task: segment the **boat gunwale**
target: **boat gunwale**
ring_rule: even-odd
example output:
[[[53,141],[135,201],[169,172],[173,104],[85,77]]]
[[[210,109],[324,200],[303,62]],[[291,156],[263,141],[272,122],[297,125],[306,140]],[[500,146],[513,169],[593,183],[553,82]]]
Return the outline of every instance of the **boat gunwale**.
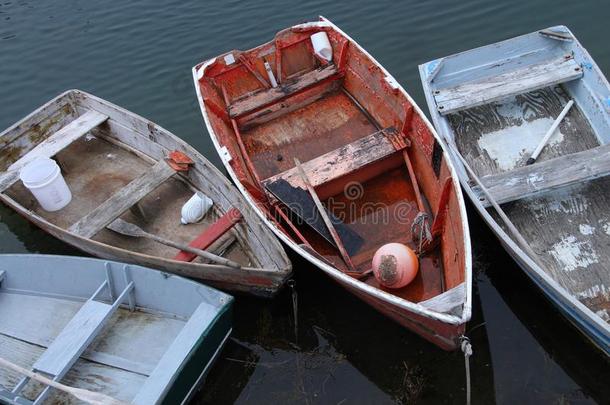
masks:
[[[221,278],[211,278],[197,276],[197,273],[206,276],[205,268],[214,268],[214,264],[179,261],[134,251],[111,245],[78,235],[50,222],[34,212],[26,208],[7,194],[9,188],[0,194],[0,200],[13,209],[27,220],[36,224],[44,231],[51,229],[56,233],[52,235],[81,250],[85,250],[87,245],[91,245],[91,249],[107,249],[124,257],[134,257],[134,264],[151,267],[155,267],[150,262],[165,263],[186,268],[190,274],[165,269],[159,270],[175,274],[214,282],[225,283]],[[234,187],[224,175],[199,152],[180,138],[157,124],[137,114],[108,101],[81,90],[75,89],[68,89],[45,103],[0,133],[0,141],[5,134],[16,130],[25,122],[34,118],[51,105],[56,104],[63,100],[73,108],[75,114],[79,114],[77,107],[80,102],[74,98],[77,94],[87,99],[91,99],[133,119],[145,123],[152,123],[157,130],[165,135],[183,149],[191,150],[200,159],[211,174],[201,173],[204,177],[217,180],[213,187],[219,189],[221,185],[229,188]],[[256,277],[262,277],[270,281],[270,285],[253,284],[246,281],[241,284],[247,292],[248,287],[269,291],[263,295],[274,295],[292,274],[292,265],[283,247],[264,226],[258,227],[268,234],[267,240],[275,244],[272,249],[268,249],[266,244],[259,240],[260,247],[265,247],[276,266],[276,269],[260,268],[247,268]],[[67,241],[58,235],[66,235],[79,241],[79,245]],[[251,210],[250,206],[244,201],[237,201],[242,209]],[[150,144],[154,144],[165,150],[164,146],[141,135]],[[235,189],[234,196],[240,199],[244,197]],[[31,126],[22,129],[22,133],[16,139],[23,135]],[[244,220],[245,226],[250,227],[250,223]],[[139,133],[134,127],[128,130]],[[117,257],[104,260],[117,260]],[[0,151],[6,146],[2,144]],[[137,151],[147,156],[145,152]],[[80,108],[87,108],[81,104]],[[251,216],[257,219],[256,215]]]
[[[434,107],[436,105],[433,97],[431,84],[428,80],[427,66],[433,62],[444,59],[440,58],[419,65],[420,78],[432,120],[442,138],[441,140],[449,152],[453,163],[459,170],[459,181],[478,212],[510,255],[534,283],[539,286],[545,296],[556,304],[558,310],[566,314],[566,318],[573,324],[581,325],[589,332],[582,334],[610,357],[610,350],[606,342],[606,347],[602,347],[603,339],[610,342],[610,324],[602,320],[600,316],[581,302],[572,294],[556,281],[524,252],[520,246],[509,236],[483,205],[478,196],[473,190],[463,164],[455,155],[459,153],[448,139],[454,139],[454,132],[451,128],[447,117],[441,115]],[[591,64],[597,78],[610,90],[610,83],[595,61],[568,27],[564,25],[557,25],[494,43],[483,45],[472,50],[493,46],[502,43],[510,43],[511,40],[538,33],[542,31],[557,28],[564,30],[572,36],[573,47],[577,48]],[[449,56],[459,56],[471,50],[466,50]],[[598,327],[592,329],[591,324]],[[578,314],[580,318],[573,315]],[[585,80],[584,77],[578,80]],[[593,181],[589,180],[583,183]]]
[[[206,125],[207,130],[223,162],[227,171],[242,194],[262,220],[275,234],[279,238],[301,256],[328,274],[353,288],[367,293],[383,302],[414,313],[430,319],[453,325],[461,325],[470,320],[472,309],[472,265],[470,236],[465,205],[456,171],[438,134],[421,109],[407,92],[385,68],[353,39],[325,17],[320,16],[320,21],[297,24],[287,29],[316,27],[323,28],[331,28],[348,40],[352,45],[357,47],[396,87],[412,105],[433,136],[443,147],[443,156],[452,178],[453,187],[458,203],[463,234],[464,264],[464,283],[466,284],[465,295],[462,302],[462,311],[461,316],[431,310],[422,305],[402,298],[362,282],[327,264],[302,248],[294,241],[277,228],[266,216],[242,184],[230,163],[231,158],[226,152],[226,147],[222,146],[210,121],[199,86],[199,76],[204,77],[206,68],[217,60],[221,55],[209,59],[196,65],[192,69],[192,73],[199,106]]]

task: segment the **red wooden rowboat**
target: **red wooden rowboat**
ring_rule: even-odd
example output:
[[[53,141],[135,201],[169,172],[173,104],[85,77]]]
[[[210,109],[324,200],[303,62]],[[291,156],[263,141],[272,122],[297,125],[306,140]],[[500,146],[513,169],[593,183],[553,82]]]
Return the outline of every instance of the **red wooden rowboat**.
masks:
[[[465,209],[457,177],[441,141],[417,105],[389,73],[359,45],[328,20],[322,18],[316,22],[300,24],[279,32],[272,41],[247,51],[232,51],[197,65],[192,70],[200,106],[209,132],[228,171],[247,200],[278,237],[340,284],[383,313],[444,349],[456,349],[471,314],[471,266],[470,243]],[[412,283],[400,289],[384,288],[370,272],[372,257],[378,248],[391,241],[406,244],[419,254],[420,271]],[[328,43],[319,47],[312,42],[312,35],[324,32]]]

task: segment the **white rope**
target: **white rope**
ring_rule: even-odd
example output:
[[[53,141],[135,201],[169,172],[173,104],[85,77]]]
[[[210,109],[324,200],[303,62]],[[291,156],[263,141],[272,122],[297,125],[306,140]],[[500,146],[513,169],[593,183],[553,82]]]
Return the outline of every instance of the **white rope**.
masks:
[[[465,363],[466,379],[466,404],[469,405],[471,404],[471,391],[470,372],[469,359],[471,355],[472,357],[473,352],[471,344],[469,338],[465,336],[460,337],[461,343],[461,349],[464,354]]]
[[[298,341],[298,300],[296,286],[296,282],[294,279],[290,279],[287,283],[291,290],[293,311],[294,323],[295,342]]]
[[[411,231],[413,236],[418,238],[419,244],[418,250],[418,254],[421,254],[424,241],[424,237],[427,242],[431,242],[432,238],[431,232],[428,225],[429,219],[429,215],[424,212],[419,212],[415,218],[412,224]],[[418,234],[417,229],[419,226],[419,236]]]

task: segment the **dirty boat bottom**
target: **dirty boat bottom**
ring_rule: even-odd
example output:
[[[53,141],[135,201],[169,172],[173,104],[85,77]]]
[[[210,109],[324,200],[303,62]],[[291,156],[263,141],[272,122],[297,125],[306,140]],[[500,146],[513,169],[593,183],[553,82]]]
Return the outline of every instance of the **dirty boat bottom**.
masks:
[[[43,210],[29,191],[18,181],[8,191],[9,196],[33,212],[60,227],[67,229],[133,180],[146,172],[152,165],[136,155],[98,136],[87,135],[74,143],[57,155],[56,159],[61,166],[63,175],[73,195],[72,200],[65,208],[55,212],[47,212]],[[212,224],[220,215],[215,206],[208,212],[202,221],[196,224],[182,225],[180,221],[181,207],[196,191],[175,175],[145,197],[134,207],[119,217],[139,226],[148,232],[159,235],[179,243],[188,244]],[[94,236],[94,240],[113,246],[157,257],[172,258],[177,254],[178,250],[144,238],[133,238],[117,234],[105,228]],[[245,265],[251,265],[248,256],[231,231],[214,243],[208,250]],[[194,261],[202,261],[199,257]]]
[[[267,178],[294,167],[294,157],[303,163],[375,132],[377,129],[347,95],[339,91],[304,107],[249,130],[242,134],[247,151],[261,178]],[[337,188],[337,193],[323,201],[324,205],[351,230],[363,238],[363,244],[352,257],[353,264],[360,272],[370,269],[373,256],[377,249],[385,243],[397,242],[406,244],[415,250],[417,246],[412,242],[411,225],[418,212],[414,191],[403,159],[394,159],[382,173],[368,179],[367,169],[348,175],[349,179],[340,179],[342,186]],[[414,281],[404,288],[388,290],[392,294],[413,302],[418,302],[435,296],[442,292],[444,274],[440,248],[420,260],[420,269]],[[307,225],[301,223],[298,228],[315,250],[336,267],[343,270],[348,270],[337,249]],[[364,282],[386,291],[371,275]]]
[[[503,207],[511,220],[529,243],[545,266],[545,270],[550,276],[603,319],[610,324],[610,257],[605,253],[610,246],[610,196],[607,191],[610,190],[610,176],[583,184],[564,188],[541,195],[506,204]]]

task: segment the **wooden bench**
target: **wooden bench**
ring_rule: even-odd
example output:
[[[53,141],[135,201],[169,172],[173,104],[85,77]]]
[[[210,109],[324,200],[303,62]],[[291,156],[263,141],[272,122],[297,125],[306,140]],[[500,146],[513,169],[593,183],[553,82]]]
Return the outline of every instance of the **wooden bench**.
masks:
[[[323,82],[343,76],[333,64],[328,65],[306,73],[291,81],[286,81],[278,85],[278,87],[265,89],[260,90],[233,102],[228,108],[229,117],[235,119],[251,113],[268,106]]]
[[[489,103],[497,100],[580,78],[583,74],[582,69],[573,58],[560,57],[535,64],[532,64],[504,73],[475,80],[436,90],[433,95],[440,115],[447,115],[462,110]]]
[[[610,174],[610,143],[598,147],[544,161],[527,166],[520,167],[507,172],[482,177],[481,180],[496,201],[500,204],[528,197],[543,192],[602,177]],[[473,187],[473,191],[478,192],[479,199],[486,206],[490,205],[477,187]]]
[[[99,294],[106,289],[111,297],[113,296],[113,284],[108,271],[106,279],[93,294],[81,307],[32,366],[33,371],[43,373],[54,381],[60,381],[103,329],[109,320],[127,297],[129,301],[129,307],[131,311],[135,310],[134,283],[130,278],[128,266],[126,264],[124,268],[125,287],[114,302],[110,303],[101,302],[96,300]],[[35,399],[34,404],[41,404],[49,394],[51,389],[48,385]],[[30,379],[24,376],[15,387],[12,392],[18,394],[22,391]]]
[[[388,157],[397,152],[397,148],[391,139],[400,136],[394,128],[390,127],[367,136],[301,164],[311,184],[314,188],[346,175],[373,163]],[[263,185],[268,186],[279,180],[284,180],[294,187],[306,188],[301,179],[296,167],[264,180]]]
[[[123,188],[118,191],[107,200],[73,225],[67,230],[84,238],[90,238],[103,229],[128,209],[137,203],[148,194],[177,172],[165,161],[159,161],[141,176],[135,179]]]
[[[0,176],[0,192],[4,191],[17,181],[19,177],[19,171],[28,163],[39,157],[45,157],[49,158],[55,155],[67,147],[87,133],[108,119],[108,116],[93,110],[89,110],[44,140],[11,165],[6,172]]]

